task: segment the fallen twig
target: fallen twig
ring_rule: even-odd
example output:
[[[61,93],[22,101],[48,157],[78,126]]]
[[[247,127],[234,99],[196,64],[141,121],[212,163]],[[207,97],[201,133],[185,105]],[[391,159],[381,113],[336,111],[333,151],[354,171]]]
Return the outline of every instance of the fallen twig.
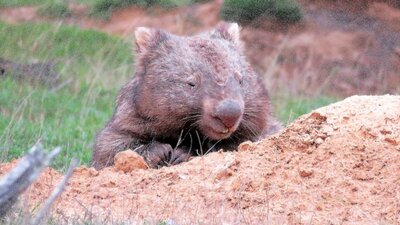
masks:
[[[59,153],[61,149],[57,147],[48,154],[44,153],[40,144],[37,144],[31,148],[28,153],[17,165],[15,168],[14,168],[0,180],[0,218],[4,217],[9,210],[16,201],[18,197],[29,185],[35,181],[42,171]]]
[[[30,225],[35,225],[40,224],[40,223],[47,214],[49,212],[50,208],[54,202],[60,195],[63,191],[69,179],[72,175],[74,169],[78,164],[78,160],[74,158],[71,162],[67,172],[66,173],[63,180],[60,182],[47,199],[44,205],[41,209],[37,214],[35,218],[30,222]]]

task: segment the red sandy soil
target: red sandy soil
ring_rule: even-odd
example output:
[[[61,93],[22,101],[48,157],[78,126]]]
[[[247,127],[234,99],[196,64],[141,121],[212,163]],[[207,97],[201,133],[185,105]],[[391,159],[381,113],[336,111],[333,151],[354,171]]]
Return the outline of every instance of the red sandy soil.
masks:
[[[323,1],[301,0],[304,11],[304,20],[300,24],[292,25],[279,24],[267,18],[263,18],[243,26],[242,38],[246,45],[246,54],[250,62],[264,78],[266,84],[271,91],[286,89],[293,94],[303,94],[314,95],[325,94],[343,96],[348,96],[356,94],[373,94],[400,93],[400,9],[390,6],[396,2],[390,0],[385,2],[375,1]],[[108,21],[101,21],[85,16],[87,9],[80,5],[74,4],[70,5],[75,15],[62,21],[65,23],[74,24],[86,28],[93,28],[132,39],[133,30],[138,26],[159,27],[180,35],[189,35],[213,28],[220,20],[218,13],[223,0],[217,0],[206,3],[168,10],[156,8],[149,10],[136,7],[129,7],[116,11]],[[39,22],[47,19],[36,16],[34,7],[0,8],[0,19],[12,23],[31,21]]]
[[[299,118],[280,133],[257,143],[243,143],[237,152],[215,152],[202,157],[196,157],[185,163],[176,166],[159,169],[140,169],[125,173],[112,168],[97,171],[92,168],[81,167],[76,170],[61,198],[53,208],[53,215],[61,218],[67,221],[71,218],[79,218],[103,224],[118,221],[128,221],[133,224],[145,220],[152,222],[160,220],[181,224],[400,224],[400,96],[354,96],[337,103],[316,110]],[[26,192],[32,206],[38,206],[62,177],[58,172],[48,169],[35,185]],[[13,163],[0,165],[0,175],[12,168]]]

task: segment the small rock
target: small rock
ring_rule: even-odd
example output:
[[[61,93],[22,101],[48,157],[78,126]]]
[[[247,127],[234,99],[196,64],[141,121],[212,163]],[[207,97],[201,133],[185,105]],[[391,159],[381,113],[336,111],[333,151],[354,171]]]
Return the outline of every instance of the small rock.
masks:
[[[395,146],[399,145],[398,144],[398,142],[393,138],[385,138],[384,140],[389,143]]]
[[[74,174],[78,174],[80,176],[89,177],[93,177],[98,176],[99,173],[95,168],[91,167],[89,168],[81,166],[82,167],[78,167],[74,169]]]
[[[227,158],[225,163],[223,165],[219,165],[215,170],[214,175],[214,179],[219,180],[225,179],[232,176],[234,174],[236,166],[240,164],[240,160],[239,162],[236,158]]]
[[[299,175],[304,178],[309,177],[313,175],[313,170],[309,168],[303,168],[299,170]]]
[[[233,179],[230,183],[230,190],[228,191],[236,191],[240,189],[241,185],[240,179]]]
[[[325,141],[323,139],[319,137],[319,138],[316,139],[315,142],[316,145],[320,145]]]
[[[117,171],[130,172],[137,169],[148,169],[149,167],[145,161],[144,160],[142,156],[131,150],[125,150],[127,151],[119,152],[114,158],[114,167]]]
[[[89,170],[90,175],[93,176],[98,176],[99,175],[99,171],[97,171],[94,167],[90,167]]]
[[[372,187],[370,190],[370,192],[372,195],[376,195],[378,193],[378,189],[376,187]]]
[[[254,149],[254,146],[252,142],[248,141],[241,143],[238,148],[238,151],[250,151]]]
[[[275,172],[273,168],[267,168],[264,170],[264,174],[267,176],[271,176],[275,174]]]
[[[355,171],[353,174],[352,178],[358,180],[364,181],[373,180],[374,178],[369,172],[365,171],[361,171],[363,170],[359,171]]]
[[[355,197],[357,196],[351,195],[347,197],[347,201],[352,205],[354,205],[359,204],[359,200]]]
[[[392,134],[392,131],[384,129],[380,130],[380,133],[384,135],[391,134]]]
[[[310,116],[309,115],[309,119],[314,120],[313,122],[316,122],[314,123],[319,125],[323,123],[324,122],[326,122],[327,118],[326,116],[321,114],[322,113],[316,112],[312,112]]]
[[[214,176],[216,180],[220,180],[225,179],[231,176],[232,176],[233,172],[232,169],[228,168],[218,168],[220,169],[216,169],[218,170],[216,171]]]

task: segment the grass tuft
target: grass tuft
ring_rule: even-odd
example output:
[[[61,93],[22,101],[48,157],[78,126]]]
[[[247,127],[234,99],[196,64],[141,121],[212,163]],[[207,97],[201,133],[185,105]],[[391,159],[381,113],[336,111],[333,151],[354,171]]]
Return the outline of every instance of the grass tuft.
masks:
[[[148,8],[154,6],[158,6],[166,8],[171,8],[183,6],[188,5],[199,2],[205,0],[95,0],[92,4],[92,9],[90,14],[96,17],[105,18],[103,19],[108,19],[111,14],[113,10],[127,6],[132,5],[136,5],[136,6]]]
[[[52,3],[50,2],[43,5],[37,10],[38,15],[54,18],[63,18],[71,16],[72,13],[68,6],[68,4],[64,1],[59,1]]]
[[[315,109],[325,106],[338,101],[340,99],[333,97],[323,96],[315,97],[295,96],[281,95],[272,96],[272,101],[274,108],[275,114],[281,122],[282,121],[286,126],[292,122],[300,116],[310,112]]]
[[[0,0],[0,7],[13,7],[18,6],[35,5],[42,4],[50,2],[52,0]]]
[[[294,0],[225,0],[222,6],[220,13],[221,17],[225,20],[239,22],[248,22],[253,20],[261,16],[275,17],[279,21],[285,23],[292,23],[300,21],[302,17],[302,13],[299,4]]]

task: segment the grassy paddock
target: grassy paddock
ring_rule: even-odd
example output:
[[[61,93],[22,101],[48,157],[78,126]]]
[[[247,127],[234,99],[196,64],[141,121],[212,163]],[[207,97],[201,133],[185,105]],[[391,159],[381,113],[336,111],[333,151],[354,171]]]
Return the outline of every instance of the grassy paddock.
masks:
[[[124,82],[130,79],[133,72],[131,45],[118,37],[112,37],[100,32],[89,30],[82,30],[76,27],[46,24],[31,24],[11,25],[0,23],[0,56],[23,63],[35,61],[51,61],[55,62],[64,82],[68,81],[66,86],[56,91],[52,91],[49,87],[34,85],[7,77],[0,79],[0,161],[7,161],[20,156],[39,139],[49,149],[60,145],[63,149],[62,155],[57,158],[54,165],[56,169],[64,169],[72,157],[80,158],[82,164],[86,164],[90,161],[92,144],[96,133],[111,116],[114,106],[115,95]],[[318,98],[294,97],[282,95],[272,96],[277,117],[286,123],[291,122],[300,115],[308,112],[313,109],[330,103],[337,100],[329,97]]]
[[[95,134],[103,125],[112,113],[114,106],[114,100],[117,90],[133,74],[132,63],[131,45],[116,37],[111,37],[96,31],[87,30],[83,31],[75,27],[65,27],[60,25],[40,24],[9,25],[0,22],[0,48],[1,56],[23,63],[35,61],[54,61],[63,81],[68,84],[59,90],[53,92],[49,87],[33,85],[9,78],[0,78],[0,144],[0,159],[4,162],[21,155],[40,138],[46,148],[63,147],[62,156],[58,156],[54,166],[59,169],[63,169],[72,157],[78,157],[82,163],[88,163],[91,155],[91,147]]]

